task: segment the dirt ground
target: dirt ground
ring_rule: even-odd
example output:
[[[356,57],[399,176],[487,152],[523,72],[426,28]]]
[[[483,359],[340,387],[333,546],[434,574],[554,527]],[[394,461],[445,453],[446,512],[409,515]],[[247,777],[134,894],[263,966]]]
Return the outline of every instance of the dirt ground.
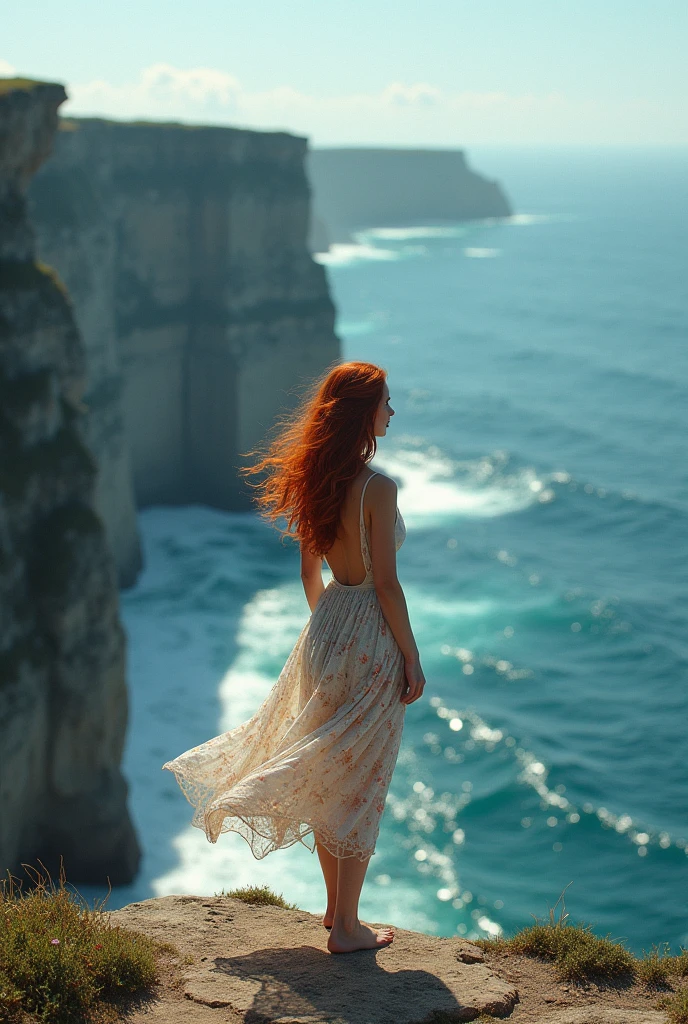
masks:
[[[507,1019],[514,1024],[575,1024],[604,1024],[608,1021],[620,1024],[658,1024],[667,1020],[666,1014],[656,1009],[656,1005],[663,992],[650,990],[640,984],[620,985],[576,985],[558,980],[554,966],[521,955],[487,952],[486,962],[498,976],[514,984],[518,990],[520,1000]]]
[[[661,993],[641,986],[579,986],[558,981],[553,966],[517,955],[482,951],[464,940],[431,936],[396,928],[394,943],[381,949],[334,956],[326,950],[327,933],[317,915],[270,906],[254,906],[226,897],[171,896],[133,904],[111,914],[112,923],[139,930],[177,950],[160,955],[160,983],[151,994],[121,1012],[126,1024],[290,1024],[447,1024],[456,1021],[503,1019],[518,1024],[667,1024],[666,1014],[655,1008]]]

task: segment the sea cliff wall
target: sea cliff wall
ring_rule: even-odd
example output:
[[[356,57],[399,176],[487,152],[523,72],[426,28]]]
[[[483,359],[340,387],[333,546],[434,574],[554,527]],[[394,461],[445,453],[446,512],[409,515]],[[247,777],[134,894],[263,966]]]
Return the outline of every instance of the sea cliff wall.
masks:
[[[68,877],[81,882],[128,882],[136,872],[140,852],[126,806],[126,785],[119,768],[126,727],[125,640],[120,620],[115,566],[95,503],[96,463],[87,441],[88,423],[80,402],[87,381],[84,351],[66,289],[50,268],[36,261],[33,232],[26,213],[25,192],[30,177],[50,152],[57,123],[57,109],[66,97],[62,85],[3,79],[0,83],[0,753],[0,873],[39,858],[53,870],[63,854]]]
[[[156,503],[202,503],[225,509],[248,509],[251,495],[237,474],[239,454],[259,442],[279,411],[294,405],[297,388],[341,357],[334,329],[334,309],[323,268],[313,261],[307,247],[311,194],[304,168],[307,140],[287,134],[178,124],[120,123],[97,119],[64,119],[52,155],[32,184],[30,198],[41,257],[57,269],[73,297],[76,317],[86,342],[89,384],[84,399],[91,409],[91,442],[100,466],[97,502],[107,525],[123,585],[133,581],[139,564],[134,508]]]
[[[464,151],[431,149],[353,148],[315,149],[309,152],[307,166],[314,193],[314,213],[310,241],[311,251],[321,251],[331,242],[349,240],[352,230],[375,226],[425,224],[441,221],[455,221],[510,216],[512,209],[500,184],[473,171],[468,165]]]

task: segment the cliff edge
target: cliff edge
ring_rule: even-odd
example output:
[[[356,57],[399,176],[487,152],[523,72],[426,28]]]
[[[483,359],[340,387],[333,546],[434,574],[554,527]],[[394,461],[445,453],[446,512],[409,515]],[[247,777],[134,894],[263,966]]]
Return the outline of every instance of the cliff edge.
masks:
[[[111,923],[138,931],[172,945],[162,966],[161,983],[145,1004],[126,1017],[133,1024],[209,1024],[220,1021],[236,1024],[446,1024],[461,1021],[506,1019],[516,1024],[666,1024],[668,1015],[655,1009],[658,993],[636,986],[586,984],[578,986],[558,981],[553,965],[522,956],[506,956],[482,949],[459,937],[438,937],[396,927],[394,941],[384,948],[337,955],[328,953],[322,917],[301,910],[255,905],[228,896],[204,897],[174,895],[131,904],[110,914]]]
[[[223,509],[249,509],[251,493],[237,473],[241,453],[259,443],[278,413],[296,404],[296,390],[340,358],[340,343],[334,332],[335,311],[323,267],[312,260],[307,244],[311,193],[304,169],[307,140],[287,133],[163,123],[121,123],[95,118],[62,120],[53,155],[36,177],[29,194],[41,257],[55,267],[69,289],[86,347],[89,385],[84,398],[90,409],[91,442],[99,464],[98,501],[118,564],[122,586],[133,582],[140,563],[134,509],[148,505],[200,503]]]
[[[462,150],[407,149],[343,147],[311,150],[308,157],[308,171],[314,194],[314,213],[310,241],[312,251],[322,251],[331,242],[349,241],[353,230],[384,226],[405,226],[509,216],[513,212],[502,186],[471,169]]]
[[[33,232],[26,213],[25,191],[31,176],[50,152],[57,123],[57,109],[67,97],[62,85],[18,80],[0,80],[0,749],[3,753],[0,780],[0,871],[40,859],[53,871],[62,855],[69,875],[80,882],[130,882],[136,871],[140,853],[126,805],[127,788],[119,768],[126,727],[125,646],[114,566],[102,522],[95,510],[94,483],[98,467],[88,446],[81,398],[85,385],[85,354],[65,288],[50,268],[36,261]]]

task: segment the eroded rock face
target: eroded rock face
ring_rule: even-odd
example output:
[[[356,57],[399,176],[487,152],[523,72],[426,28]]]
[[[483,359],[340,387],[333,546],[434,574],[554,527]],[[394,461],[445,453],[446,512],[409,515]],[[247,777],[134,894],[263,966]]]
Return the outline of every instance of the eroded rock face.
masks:
[[[469,168],[464,151],[458,150],[435,150],[362,147],[343,147],[334,149],[318,148],[309,152],[307,166],[314,193],[314,214],[310,240],[311,249],[316,252],[327,248],[328,243],[350,240],[352,230],[387,225],[426,225],[444,221],[459,221],[509,216],[512,211],[502,186]]]
[[[50,152],[60,103],[67,97],[61,84],[0,81],[0,757],[0,873],[40,859],[54,872],[62,855],[69,880],[77,882],[130,882],[138,866],[139,849],[126,804],[126,785],[119,768],[126,727],[125,647],[114,563],[95,503],[97,464],[87,442],[86,418],[81,405],[86,369],[83,346],[65,287],[50,268],[36,261],[32,229],[26,215],[25,190],[31,175]]]
[[[225,509],[249,508],[250,492],[238,476],[239,455],[258,443],[279,413],[297,401],[296,389],[341,357],[334,330],[334,309],[323,268],[312,260],[307,248],[311,196],[304,169],[306,140],[288,134],[173,124],[125,124],[96,119],[63,120],[53,155],[31,185],[30,200],[42,257],[56,268],[68,286],[87,350],[91,443],[100,465],[98,500],[115,551],[122,585],[133,581],[139,562],[133,509],[147,505],[201,503]]]

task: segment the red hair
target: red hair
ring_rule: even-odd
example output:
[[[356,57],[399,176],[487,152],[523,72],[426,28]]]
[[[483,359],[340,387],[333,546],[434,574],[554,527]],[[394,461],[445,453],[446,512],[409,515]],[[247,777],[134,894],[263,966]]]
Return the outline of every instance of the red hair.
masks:
[[[341,508],[348,485],[374,456],[377,449],[374,426],[387,374],[385,370],[373,363],[353,361],[337,365],[309,386],[294,412],[278,417],[275,427],[276,433],[263,450],[244,453],[243,457],[260,456],[253,466],[238,468],[244,477],[267,470],[267,475],[258,483],[248,483],[259,491],[254,500],[261,516],[274,523],[281,515],[287,519],[287,527],[280,533],[297,538],[303,547],[317,555],[326,554],[336,538]]]

